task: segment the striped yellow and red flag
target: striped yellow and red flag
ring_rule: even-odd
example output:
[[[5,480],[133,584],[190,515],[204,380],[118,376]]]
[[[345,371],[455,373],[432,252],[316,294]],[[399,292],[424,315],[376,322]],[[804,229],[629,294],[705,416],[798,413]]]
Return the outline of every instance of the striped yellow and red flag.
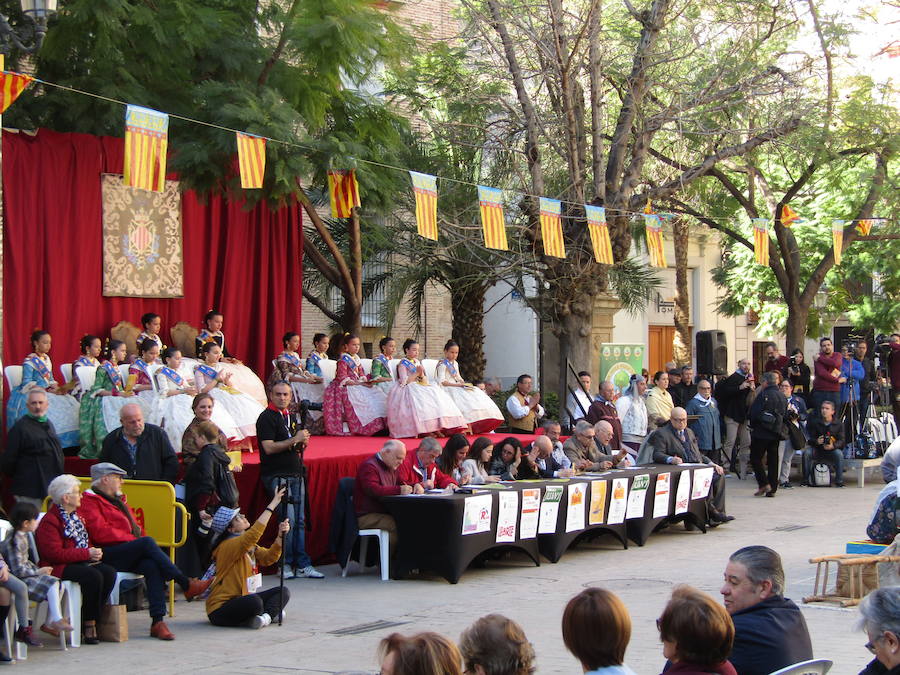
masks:
[[[7,109],[33,80],[33,77],[23,74],[4,71],[0,73],[0,115],[7,110]],[[4,66],[0,63],[0,70]]]
[[[834,263],[836,266],[841,264],[843,244],[843,234],[846,221],[835,219],[832,222],[832,233],[834,256]]]
[[[484,238],[485,247],[499,250],[508,250],[502,201],[502,190],[478,185],[478,192],[479,202]]]
[[[662,234],[662,223],[660,218],[654,214],[645,214],[644,217],[646,232],[646,239],[650,262],[651,266],[662,268],[667,268],[667,263],[664,251],[664,246]]]
[[[605,208],[597,206],[585,205],[588,228],[596,263],[612,265],[614,262],[609,231],[605,216]]]
[[[783,226],[788,228],[792,226],[795,222],[799,223],[804,222],[791,207],[786,203],[782,208],[781,216],[780,219]]]
[[[566,257],[561,218],[561,201],[541,197],[539,201],[541,233],[545,255],[561,258]]]
[[[763,266],[769,266],[769,247],[768,220],[764,218],[753,218],[752,220],[754,243],[754,254],[756,263]]]
[[[154,110],[128,104],[126,114],[126,127],[124,153],[124,184],[128,186],[158,192],[163,190],[165,181],[168,134],[168,115]]]
[[[236,139],[238,154],[241,185],[243,189],[258,189],[263,187],[266,159],[266,138],[258,136],[236,132]]]
[[[336,218],[350,218],[353,207],[361,207],[358,184],[354,169],[347,170],[329,170],[327,174],[332,216]]]
[[[436,176],[409,171],[412,181],[416,207],[415,212],[418,234],[425,238],[436,241],[438,237],[437,216],[437,193]]]
[[[874,219],[862,219],[857,222],[856,228],[862,236],[868,236],[870,233],[874,223]]]

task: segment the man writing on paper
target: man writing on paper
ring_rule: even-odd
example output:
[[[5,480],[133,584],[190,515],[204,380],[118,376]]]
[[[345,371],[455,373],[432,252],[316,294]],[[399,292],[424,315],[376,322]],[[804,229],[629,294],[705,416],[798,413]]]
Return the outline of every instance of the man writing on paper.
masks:
[[[437,440],[431,436],[422,439],[419,447],[415,453],[408,453],[398,469],[398,475],[401,483],[413,487],[415,492],[420,493],[426,490],[451,488],[454,492],[459,487],[449,475],[443,473],[437,466],[435,462],[443,450]]]

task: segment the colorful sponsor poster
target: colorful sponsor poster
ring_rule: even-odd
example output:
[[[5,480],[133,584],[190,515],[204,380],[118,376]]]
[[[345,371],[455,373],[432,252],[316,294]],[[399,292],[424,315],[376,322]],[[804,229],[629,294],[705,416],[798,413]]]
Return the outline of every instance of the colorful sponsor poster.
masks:
[[[520,530],[519,534],[521,539],[528,539],[535,538],[537,534],[537,530],[540,506],[540,489],[536,488],[529,488],[521,491],[522,501],[522,508],[519,528]]]
[[[462,529],[462,535],[467,535],[490,531],[491,527],[491,517],[493,497],[490,493],[486,495],[472,496],[465,499]]]
[[[600,381],[612,381],[617,397],[629,386],[631,374],[640,374],[643,367],[645,348],[642,344],[606,343],[601,345],[600,372]]]
[[[702,499],[708,496],[713,479],[714,467],[706,467],[700,469],[694,470],[693,487],[691,495],[691,499]]]
[[[626,519],[638,518],[643,517],[646,497],[649,486],[650,476],[645,474],[635,476],[632,483],[627,504]]]
[[[540,515],[538,531],[539,534],[552,534],[556,532],[557,521],[559,506],[562,497],[564,486],[547,486],[540,507]]]
[[[568,485],[568,498],[566,524],[566,532],[581,530],[585,529],[585,512],[587,488],[588,483],[574,483]]]
[[[610,524],[619,524],[624,522],[627,508],[628,482],[628,478],[617,478],[612,480],[612,493],[607,521]]]
[[[498,516],[498,520],[496,540],[497,543],[512,542],[516,540],[516,526],[518,514],[518,492],[513,491],[499,493]]]
[[[669,508],[671,484],[671,473],[662,473],[657,476],[655,488],[654,505],[652,518],[659,518],[668,516],[669,512]]]
[[[686,470],[679,473],[678,478],[678,484],[676,492],[675,515],[686,513],[688,509],[688,504],[691,492],[691,470]]]
[[[590,525],[594,525],[603,524],[605,519],[605,511],[608,487],[608,481],[598,480],[591,481],[591,497],[588,521]]]

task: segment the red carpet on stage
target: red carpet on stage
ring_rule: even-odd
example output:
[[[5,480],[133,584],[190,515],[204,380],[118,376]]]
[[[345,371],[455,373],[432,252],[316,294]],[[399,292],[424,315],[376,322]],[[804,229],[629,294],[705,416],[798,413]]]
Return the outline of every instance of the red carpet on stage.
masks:
[[[308,481],[310,512],[307,527],[306,548],[313,561],[319,563],[332,561],[329,545],[329,534],[332,510],[340,478],[354,476],[360,463],[379,450],[388,439],[381,437],[355,437],[312,436],[304,458],[308,473]],[[267,505],[268,500],[259,478],[260,474],[259,453],[246,453],[242,454],[243,470],[235,475],[240,494],[241,506],[252,522]],[[70,456],[66,461],[66,471],[79,476],[89,476],[89,468],[93,461]],[[533,435],[495,433],[489,435],[496,443],[509,435],[515,436],[525,445],[535,439]],[[418,447],[419,439],[401,439],[409,451],[413,451]],[[274,518],[269,529],[274,533]],[[438,439],[443,446],[447,439]]]

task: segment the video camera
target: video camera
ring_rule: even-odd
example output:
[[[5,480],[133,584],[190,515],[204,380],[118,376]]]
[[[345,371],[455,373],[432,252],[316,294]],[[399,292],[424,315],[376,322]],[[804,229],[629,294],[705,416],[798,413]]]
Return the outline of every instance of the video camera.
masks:
[[[885,334],[880,334],[876,336],[874,350],[881,364],[884,365],[891,356],[890,336]]]

